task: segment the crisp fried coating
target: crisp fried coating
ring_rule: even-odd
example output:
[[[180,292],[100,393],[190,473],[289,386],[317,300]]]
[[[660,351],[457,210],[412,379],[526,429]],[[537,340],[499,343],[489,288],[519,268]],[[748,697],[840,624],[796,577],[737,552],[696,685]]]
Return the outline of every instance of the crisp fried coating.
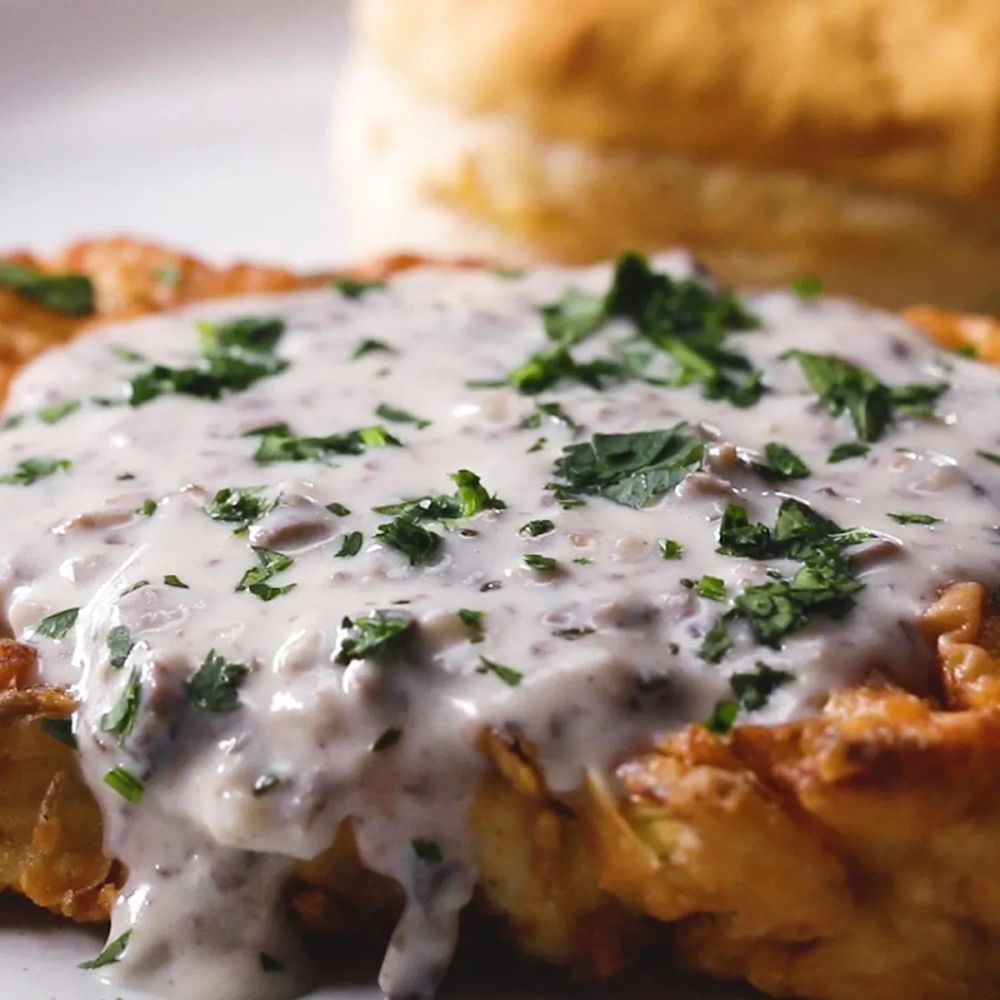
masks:
[[[514,733],[485,732],[480,746],[489,764],[470,818],[480,876],[475,906],[506,929],[523,951],[591,977],[611,977],[642,950],[727,978],[745,978],[770,994],[830,1000],[947,1000],[1000,998],[1000,616],[979,583],[959,583],[947,588],[923,619],[928,641],[937,644],[941,669],[939,698],[932,702],[898,690],[866,688],[835,693],[817,718],[777,726],[738,726],[725,738],[694,725],[620,766],[610,780],[595,775],[575,794],[556,797],[546,788],[531,745]],[[125,873],[102,853],[100,813],[82,781],[73,751],[41,728],[40,718],[67,718],[75,707],[68,691],[37,685],[35,654],[28,646],[0,639],[0,884],[75,920],[105,920]],[[115,239],[79,245],[54,261],[32,263],[50,270],[81,269],[97,284],[97,317],[134,314],[200,297],[296,287],[322,280],[249,265],[220,270],[156,247]],[[324,938],[385,935],[401,907],[401,891],[392,881],[363,869],[348,822],[322,856],[299,866],[290,888],[293,909],[305,929]],[[39,307],[0,291],[0,362],[8,373],[38,351],[74,335],[92,321],[42,315]],[[922,310],[910,315],[948,347],[973,345],[984,358],[1000,360],[1000,327],[993,321]],[[157,273],[164,265],[181,268],[182,282],[162,290]],[[372,265],[365,276],[389,273],[415,261],[402,259]]]

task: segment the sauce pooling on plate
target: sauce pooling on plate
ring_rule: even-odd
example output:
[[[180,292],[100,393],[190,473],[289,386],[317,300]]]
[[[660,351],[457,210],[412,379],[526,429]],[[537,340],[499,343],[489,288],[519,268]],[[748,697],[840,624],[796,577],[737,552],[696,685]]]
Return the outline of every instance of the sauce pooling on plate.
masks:
[[[774,723],[819,712],[829,692],[880,676],[917,693],[928,690],[934,663],[915,626],[944,583],[991,578],[996,561],[1000,434],[994,427],[1000,375],[961,356],[944,355],[894,316],[786,292],[736,298],[714,286],[684,258],[623,258],[617,266],[517,274],[421,269],[384,283],[221,302],[105,328],[33,363],[14,385],[0,447],[3,504],[0,581],[9,633],[38,647],[43,681],[72,686],[81,705],[72,724],[85,776],[104,810],[107,850],[128,868],[101,971],[179,998],[290,997],[308,981],[296,934],[285,924],[281,893],[297,861],[318,856],[350,818],[364,864],[401,884],[407,902],[384,963],[380,985],[396,996],[432,992],[445,969],[477,877],[467,815],[485,766],[476,741],[489,727],[531,740],[550,789],[562,793],[693,721],[721,733],[744,721]]]

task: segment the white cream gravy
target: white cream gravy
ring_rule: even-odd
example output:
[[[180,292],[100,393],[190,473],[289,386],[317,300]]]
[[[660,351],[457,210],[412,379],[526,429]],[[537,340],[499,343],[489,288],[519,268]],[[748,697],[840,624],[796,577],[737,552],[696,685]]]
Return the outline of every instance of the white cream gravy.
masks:
[[[43,680],[72,686],[81,705],[73,724],[84,771],[105,815],[107,850],[128,866],[128,881],[113,914],[112,938],[133,932],[120,962],[101,971],[183,1000],[250,1000],[291,996],[309,981],[299,944],[281,914],[280,890],[296,860],[318,855],[347,816],[354,819],[364,863],[400,881],[409,902],[384,964],[381,986],[395,996],[431,992],[451,957],[458,916],[477,882],[465,817],[483,765],[473,746],[484,726],[511,727],[537,743],[546,778],[555,791],[573,789],[588,767],[604,768],[690,722],[704,720],[730,692],[727,678],[761,660],[795,675],[748,719],[772,724],[818,711],[828,693],[878,671],[908,689],[925,690],[933,663],[914,626],[943,583],[996,578],[999,466],[976,453],[1000,450],[996,417],[1000,375],[973,361],[941,353],[897,318],[841,301],[806,302],[781,291],[746,298],[763,328],[733,337],[764,374],[769,391],[750,409],[703,399],[699,387],[660,388],[633,381],[601,390],[563,383],[538,399],[559,402],[582,430],[546,418],[537,429],[520,428],[536,401],[509,388],[468,389],[466,379],[500,377],[545,344],[538,309],[571,287],[603,294],[611,271],[543,269],[514,279],[478,271],[417,270],[352,300],[331,289],[220,302],[106,327],[33,363],[19,376],[6,406],[25,420],[0,435],[0,475],[32,455],[66,458],[72,466],[26,485],[1,485],[0,584],[9,633],[39,646]],[[728,606],[698,596],[679,581],[714,574],[733,592],[792,566],[716,554],[716,524],[727,502],[743,503],[753,520],[770,523],[782,496],[796,496],[841,525],[880,533],[860,551],[856,608],[839,622],[819,617],[776,649],[764,649],[741,623],[732,624],[734,648],[714,666],[697,655],[706,632]],[[636,510],[596,497],[564,511],[547,488],[562,448],[594,434],[668,427],[682,420],[698,426],[709,444],[705,467],[648,509]],[[127,380],[152,363],[191,364],[199,357],[195,321],[276,315],[288,326],[275,351],[288,368],[218,402],[169,394],[140,406],[93,404],[92,397],[123,401]],[[820,406],[796,363],[779,357],[791,347],[838,354],[869,368],[886,383],[949,380],[932,420],[901,420],[863,457],[829,465],[830,447],[853,438],[849,420]],[[454,492],[449,473],[470,469],[507,505],[446,530],[435,560],[420,566],[372,537],[387,517],[371,508],[410,497]],[[311,461],[256,464],[251,429],[278,422],[313,436],[381,423],[404,444]],[[361,659],[338,666],[344,620],[380,610],[414,617],[420,655],[389,667]],[[190,707],[185,686],[211,650],[248,668],[235,712],[209,713]],[[261,485],[279,504],[242,537],[204,511],[219,489]],[[813,469],[809,478],[773,485],[736,460],[731,444],[755,455],[769,440],[787,444]],[[251,544],[283,552],[295,563],[268,582],[296,587],[268,602],[235,587],[256,561]],[[138,720],[122,746],[100,726],[133,675],[142,683]],[[102,780],[118,764],[143,781],[145,796],[131,805]],[[60,641],[34,635],[43,616],[79,607],[76,625]],[[106,638],[114,626],[124,626],[136,643],[124,667],[112,667]],[[381,421],[373,411],[384,402],[431,421],[427,427]],[[616,319],[579,349],[592,356],[631,328]],[[84,405],[54,424],[32,416],[40,409],[79,396]],[[543,574],[522,564],[526,552],[556,557],[560,572]],[[461,608],[484,611],[482,643],[455,614]],[[934,524],[897,524],[888,513],[913,510],[942,519]],[[481,655],[524,676],[516,687],[482,667]],[[524,539],[518,529],[539,517],[555,522],[552,533]],[[350,359],[363,338],[379,338],[395,349]],[[682,559],[662,559],[657,542],[666,537],[683,543]],[[335,556],[352,530],[365,536],[354,557]],[[396,745],[375,753],[371,746],[391,727],[402,732]],[[657,262],[676,275],[693,273],[685,257]],[[441,861],[420,857],[414,844],[436,844]],[[594,630],[572,641],[553,634],[568,627]],[[255,796],[254,784],[270,774],[279,782]],[[123,360],[113,349],[123,346],[148,360]],[[148,498],[158,503],[151,516],[135,513]],[[351,509],[342,517],[325,509],[334,500]],[[263,972],[262,952],[283,967]]]

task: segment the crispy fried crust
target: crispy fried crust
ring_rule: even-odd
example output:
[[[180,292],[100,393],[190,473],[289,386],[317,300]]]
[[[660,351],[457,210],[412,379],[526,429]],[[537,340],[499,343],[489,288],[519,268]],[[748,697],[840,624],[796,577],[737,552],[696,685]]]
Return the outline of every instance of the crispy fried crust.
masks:
[[[718,976],[747,979],[771,994],[827,1000],[1000,997],[1000,638],[1000,619],[979,583],[949,586],[924,618],[928,641],[937,644],[941,665],[940,701],[932,703],[898,690],[859,689],[833,695],[819,718],[772,727],[740,726],[725,740],[695,725],[620,766],[611,783],[594,775],[577,794],[556,798],[545,787],[530,744],[510,733],[484,732],[481,749],[491,763],[471,815],[480,875],[477,906],[500,920],[524,951],[590,976],[610,977],[645,947]],[[67,718],[74,706],[68,691],[37,686],[32,648],[0,639],[0,884],[75,920],[105,920],[124,873],[102,854],[100,812],[81,779],[73,752],[40,729],[39,718]],[[297,287],[319,280],[252,265],[220,270],[156,247],[116,240],[79,245],[44,268],[84,270],[98,285],[99,317],[131,314],[201,297]],[[347,823],[328,851],[298,869],[292,888],[292,906],[305,928],[324,937],[383,933],[401,907],[399,887],[363,869]],[[42,314],[37,307],[0,292],[0,346],[9,370],[43,348],[72,336],[88,324]],[[957,317],[934,310],[912,310],[908,316],[950,347],[972,344],[983,358],[1000,360],[1000,324],[986,317]],[[181,287],[159,291],[154,272],[177,261],[185,274]],[[415,261],[403,258],[374,265],[367,275],[389,273]]]

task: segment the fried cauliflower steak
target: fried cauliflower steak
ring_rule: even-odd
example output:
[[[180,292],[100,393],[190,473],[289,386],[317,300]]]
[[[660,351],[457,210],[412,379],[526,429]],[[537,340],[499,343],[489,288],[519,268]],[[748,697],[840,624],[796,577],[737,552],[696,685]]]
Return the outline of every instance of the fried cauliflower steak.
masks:
[[[490,764],[470,815],[480,876],[476,908],[503,926],[524,952],[589,977],[610,977],[642,951],[721,977],[748,980],[769,994],[826,1000],[1000,997],[1000,611],[978,582],[948,586],[923,619],[927,638],[938,649],[940,670],[936,698],[924,700],[897,689],[869,687],[835,693],[815,718],[772,727],[743,725],[720,737],[695,724],[566,797],[547,790],[530,743],[511,732],[484,731],[480,746]],[[34,651],[5,639],[0,644],[0,885],[73,920],[104,921],[123,878],[120,866],[102,853],[101,817],[58,726],[75,708],[68,691],[37,685]],[[157,247],[120,239],[79,244],[51,261],[19,256],[17,262],[45,273],[77,272],[89,276],[97,293],[90,316],[55,315],[14,291],[0,290],[0,378],[4,383],[28,358],[106,318],[154,311],[192,300],[247,292],[287,290],[324,280],[251,264],[219,269]],[[384,933],[401,908],[401,893],[392,882],[361,867],[349,823],[326,852],[297,869],[289,902],[304,928],[324,938]],[[982,359],[1000,362],[1000,322],[920,307],[907,316],[947,347],[973,346]],[[376,265],[366,276],[388,273],[412,262],[401,258]]]

